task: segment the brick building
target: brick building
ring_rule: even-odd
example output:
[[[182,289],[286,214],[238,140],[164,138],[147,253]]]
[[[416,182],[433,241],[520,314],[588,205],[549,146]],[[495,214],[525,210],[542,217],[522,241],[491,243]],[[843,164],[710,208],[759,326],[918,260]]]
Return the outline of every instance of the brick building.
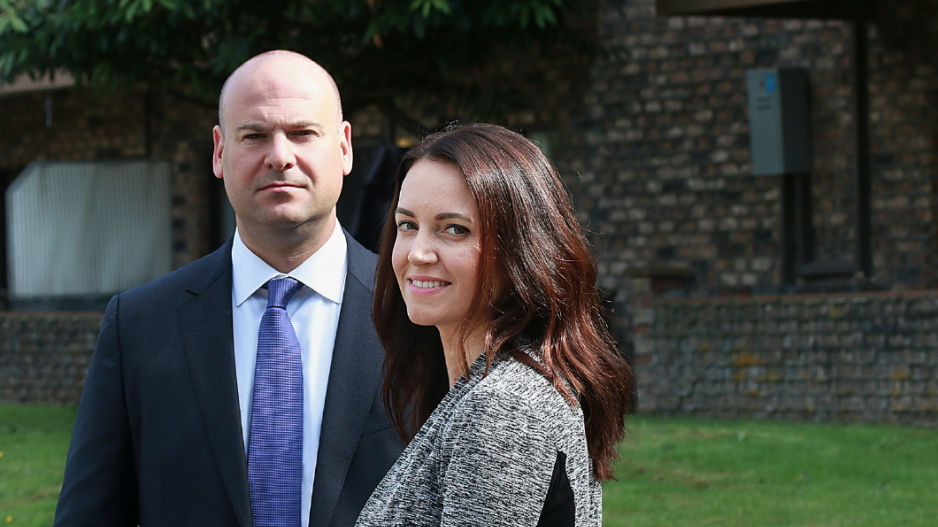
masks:
[[[571,75],[559,65],[545,66],[545,77],[557,80],[556,88],[505,121],[543,143],[563,174],[599,257],[601,287],[613,297],[612,329],[624,348],[633,350],[639,381],[639,410],[656,413],[840,421],[938,423],[938,292],[938,233],[933,217],[938,209],[936,138],[938,134],[938,65],[930,52],[938,38],[938,0],[898,0],[885,9],[868,2],[740,0],[628,0],[600,11],[597,20],[600,41],[615,52],[590,58],[580,74]],[[220,185],[210,174],[212,110],[156,93],[134,92],[100,94],[71,87],[1,95],[0,176],[5,185],[33,160],[144,158],[171,162],[173,266],[178,267],[217,246],[225,235]],[[808,77],[811,169],[809,173],[753,177],[746,71],[763,68],[799,68]],[[12,344],[0,350],[0,399],[57,398],[30,390],[28,366],[13,357]],[[368,109],[350,116],[358,145],[386,142],[386,125]]]

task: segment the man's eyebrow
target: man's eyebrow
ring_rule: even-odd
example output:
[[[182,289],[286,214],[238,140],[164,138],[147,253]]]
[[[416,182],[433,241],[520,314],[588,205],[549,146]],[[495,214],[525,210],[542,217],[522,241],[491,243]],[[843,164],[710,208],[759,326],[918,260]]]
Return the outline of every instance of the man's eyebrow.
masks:
[[[272,127],[259,123],[247,123],[242,125],[241,125],[236,128],[237,131],[245,131],[262,132],[267,131]]]
[[[275,127],[259,122],[249,122],[237,127],[236,130],[241,131],[264,132],[272,129]],[[316,121],[298,121],[286,124],[286,128],[291,129],[304,129],[308,128],[317,129],[323,129],[324,125]]]
[[[287,125],[287,128],[296,129],[314,128],[315,129],[324,129],[325,127],[323,124],[317,121],[296,121]]]

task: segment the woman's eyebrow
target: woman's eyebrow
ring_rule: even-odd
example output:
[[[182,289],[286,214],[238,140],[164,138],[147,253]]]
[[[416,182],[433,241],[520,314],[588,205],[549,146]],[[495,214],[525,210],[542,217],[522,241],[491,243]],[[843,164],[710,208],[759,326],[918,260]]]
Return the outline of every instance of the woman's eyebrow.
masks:
[[[469,217],[463,214],[455,212],[446,212],[444,213],[440,213],[434,216],[434,220],[460,219],[471,224],[473,220]],[[411,217],[416,217],[416,214],[406,208],[398,207],[395,213]]]
[[[460,219],[467,222],[471,223],[472,222],[471,218],[459,213],[453,212],[447,213],[441,213],[436,215],[435,219],[439,220],[454,219]]]

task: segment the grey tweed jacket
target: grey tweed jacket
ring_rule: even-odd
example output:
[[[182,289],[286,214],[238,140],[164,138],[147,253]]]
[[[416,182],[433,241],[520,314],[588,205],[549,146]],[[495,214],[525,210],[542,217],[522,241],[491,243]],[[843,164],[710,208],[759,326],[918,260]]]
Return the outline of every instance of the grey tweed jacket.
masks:
[[[496,359],[484,378],[485,356],[471,364],[469,376],[461,378],[444,398],[373,493],[358,519],[357,526],[538,526],[560,481],[575,509],[563,515],[566,519],[550,525],[601,526],[601,486],[593,475],[591,461],[588,455],[582,410],[568,403],[543,375],[527,365],[512,359]]]

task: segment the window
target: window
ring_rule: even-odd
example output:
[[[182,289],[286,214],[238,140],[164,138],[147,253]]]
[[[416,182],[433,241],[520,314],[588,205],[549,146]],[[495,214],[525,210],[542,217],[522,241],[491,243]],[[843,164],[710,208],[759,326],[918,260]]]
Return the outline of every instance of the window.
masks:
[[[101,308],[111,295],[153,280],[171,270],[170,170],[167,162],[134,161],[79,162],[34,162],[27,167],[6,190],[7,262],[9,300],[12,308],[56,309]]]

